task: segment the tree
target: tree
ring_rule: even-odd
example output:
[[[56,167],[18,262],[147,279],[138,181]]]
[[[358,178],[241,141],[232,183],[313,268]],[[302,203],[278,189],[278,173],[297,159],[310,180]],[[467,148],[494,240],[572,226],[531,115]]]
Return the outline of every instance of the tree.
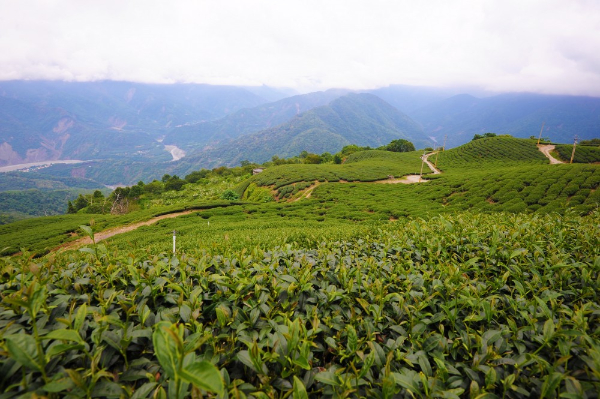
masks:
[[[415,151],[415,148],[412,142],[409,141],[404,139],[398,139],[392,141],[386,146],[386,150],[388,151],[397,152],[406,152]]]
[[[72,214],[76,213],[76,210],[72,202],[69,199],[68,204],[68,208],[67,212],[68,214]]]
[[[478,134],[475,134],[472,140],[472,141],[484,138],[496,137],[497,135],[494,133],[488,132],[482,135]]]
[[[208,174],[210,171],[206,169],[202,169],[199,171],[194,171],[189,174],[185,176],[185,180],[190,183],[195,183],[202,179],[206,178]]]
[[[82,194],[79,194],[79,195],[75,201],[74,206],[76,211],[78,211],[84,208],[88,205],[88,202]]]
[[[304,162],[302,163],[309,164],[320,164],[322,161],[322,157],[316,154],[309,154],[305,157],[304,158]]]
[[[335,154],[333,157],[333,160],[334,164],[341,164],[342,162],[342,158],[339,154]]]
[[[173,175],[166,181],[164,187],[166,191],[174,190],[177,191],[181,190],[184,184],[185,186],[186,182],[187,181],[180,179],[177,175]]]

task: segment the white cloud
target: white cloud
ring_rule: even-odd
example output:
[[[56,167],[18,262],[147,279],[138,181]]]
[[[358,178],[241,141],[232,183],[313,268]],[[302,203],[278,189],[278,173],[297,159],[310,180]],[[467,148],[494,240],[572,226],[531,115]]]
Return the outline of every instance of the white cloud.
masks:
[[[489,90],[510,91],[524,90],[551,93],[600,95],[600,3],[590,0],[466,1],[325,0],[148,1],[93,0],[0,0],[0,79],[128,80],[150,82],[196,82],[218,84],[263,84],[294,87],[304,90],[332,87],[367,88],[395,84],[441,85],[476,85]]]

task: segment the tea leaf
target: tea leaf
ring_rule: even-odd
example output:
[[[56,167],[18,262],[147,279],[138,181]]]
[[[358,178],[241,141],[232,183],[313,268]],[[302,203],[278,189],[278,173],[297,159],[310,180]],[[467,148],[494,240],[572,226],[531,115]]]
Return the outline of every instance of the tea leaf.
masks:
[[[223,394],[224,386],[222,377],[218,369],[212,364],[206,361],[199,361],[201,362],[196,362],[183,368],[180,373],[181,378],[191,383],[198,388],[221,395]]]
[[[308,399],[308,395],[305,387],[303,383],[298,377],[294,376],[293,377],[293,399]]]
[[[5,337],[7,350],[14,359],[22,365],[26,367],[37,371],[41,371],[43,366],[39,362],[35,338],[27,334],[19,334],[17,335],[10,335]]]

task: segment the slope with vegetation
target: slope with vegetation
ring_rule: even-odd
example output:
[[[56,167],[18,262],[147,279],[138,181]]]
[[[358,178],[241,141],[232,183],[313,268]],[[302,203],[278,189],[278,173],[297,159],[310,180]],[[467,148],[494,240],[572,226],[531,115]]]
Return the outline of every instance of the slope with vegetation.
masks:
[[[204,151],[196,155],[191,155],[182,160],[182,167],[186,174],[189,169],[184,169],[186,164],[190,168],[196,165],[234,165],[243,160],[261,163],[270,159],[274,155],[285,157],[293,156],[305,150],[313,153],[338,152],[342,147],[352,144],[363,146],[379,147],[396,139],[405,139],[414,143],[419,147],[423,147],[427,140],[418,124],[379,98],[369,94],[356,94],[352,93],[332,101],[329,105],[318,107],[300,114],[289,121],[278,126],[255,133],[243,136],[233,141],[221,144],[212,149]]]
[[[598,299],[600,260],[599,165],[549,165],[532,140],[492,136],[437,155],[443,174],[427,176],[428,183],[408,185],[369,184],[381,174],[410,174],[421,168],[420,152],[396,153],[366,149],[345,155],[344,164],[274,164],[250,179],[243,193],[303,186],[322,180],[309,198],[263,202],[187,199],[169,207],[158,203],[123,215],[78,214],[19,222],[12,230],[0,228],[0,239],[7,243],[17,229],[29,236],[20,255],[0,259],[0,388],[7,397],[25,394],[52,397],[314,397],[513,397],[593,397],[600,389],[600,305]],[[92,232],[186,209],[195,211],[73,250],[60,250],[36,259],[45,246],[55,245],[61,231],[93,238]],[[176,254],[171,254],[173,230],[177,235]],[[208,173],[179,192],[193,189]],[[76,227],[92,219],[94,227]],[[173,176],[158,182],[164,187]]]

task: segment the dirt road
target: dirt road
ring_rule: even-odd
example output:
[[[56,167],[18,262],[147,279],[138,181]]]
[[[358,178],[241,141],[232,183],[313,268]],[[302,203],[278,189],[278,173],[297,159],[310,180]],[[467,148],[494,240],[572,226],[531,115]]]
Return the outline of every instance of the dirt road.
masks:
[[[429,156],[436,154],[438,152],[431,152],[431,153],[424,155],[422,158],[426,163],[433,173],[434,174],[441,174],[442,172],[438,169],[428,160]]]
[[[566,162],[564,162],[559,160],[553,157],[549,152],[555,149],[555,145],[538,145],[538,149],[550,160],[550,164],[561,164]]]
[[[194,210],[186,211],[163,215],[155,217],[146,221],[118,227],[105,230],[94,234],[94,236],[96,243],[116,235],[132,231],[142,226],[147,226],[155,223],[160,220],[176,217],[200,211]],[[54,249],[53,252],[59,249],[68,250],[74,249],[82,246],[92,244],[92,240],[88,237],[84,237],[77,240],[65,243]]]

